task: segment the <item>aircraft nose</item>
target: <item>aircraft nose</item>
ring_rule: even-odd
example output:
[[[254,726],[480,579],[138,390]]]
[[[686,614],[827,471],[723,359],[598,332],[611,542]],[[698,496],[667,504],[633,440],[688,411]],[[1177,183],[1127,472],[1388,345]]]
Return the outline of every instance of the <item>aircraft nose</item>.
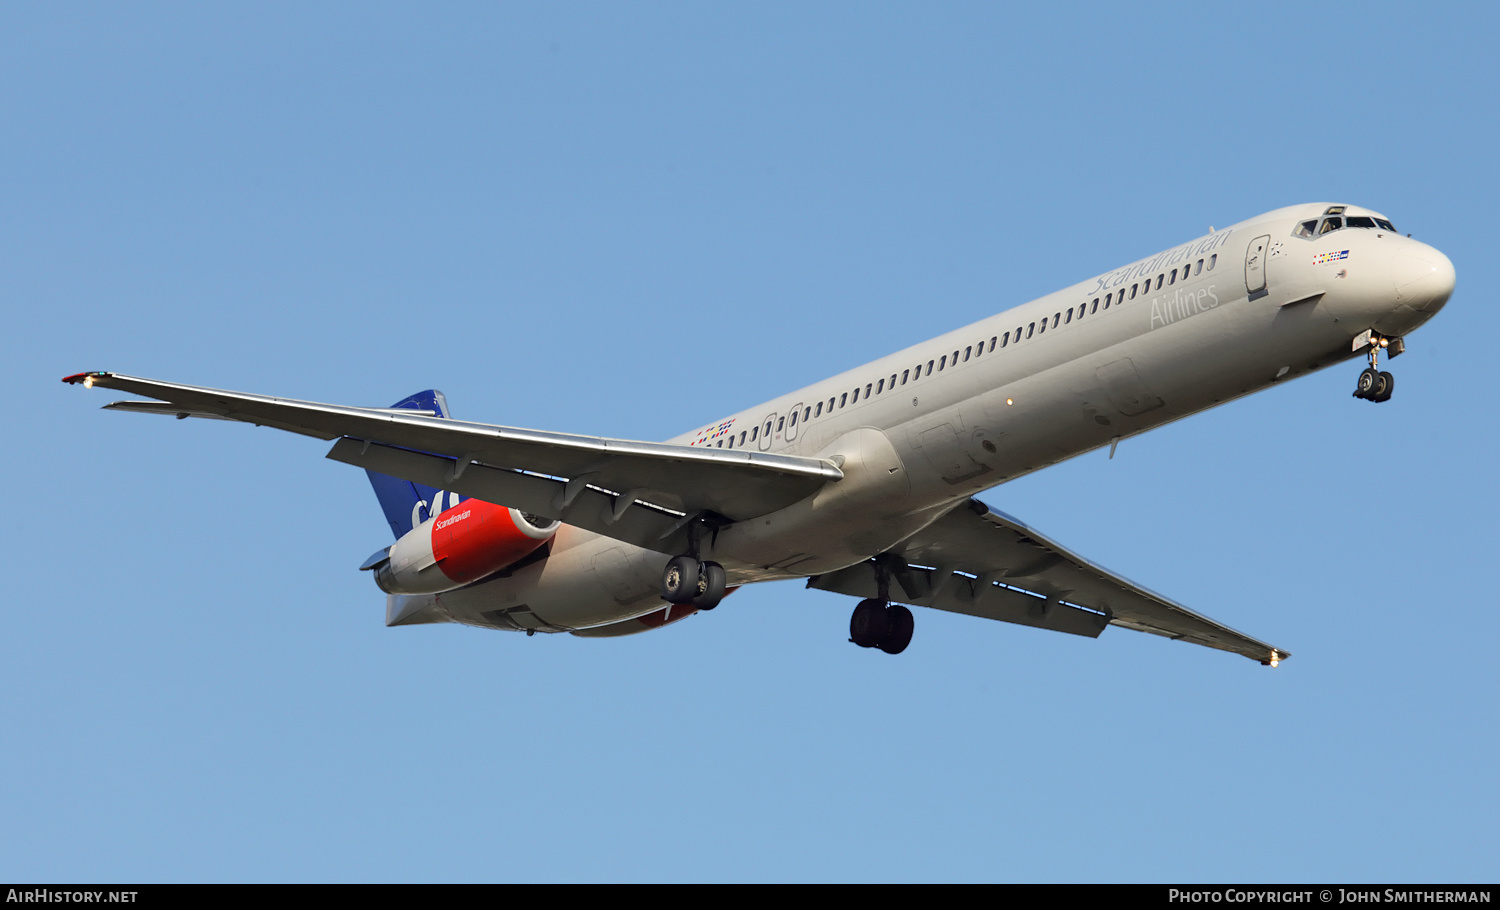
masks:
[[[1431,313],[1437,311],[1446,303],[1454,289],[1456,277],[1454,266],[1447,256],[1432,247],[1424,247],[1421,251],[1409,253],[1397,259],[1394,264],[1393,277],[1396,292],[1401,302],[1418,310]]]

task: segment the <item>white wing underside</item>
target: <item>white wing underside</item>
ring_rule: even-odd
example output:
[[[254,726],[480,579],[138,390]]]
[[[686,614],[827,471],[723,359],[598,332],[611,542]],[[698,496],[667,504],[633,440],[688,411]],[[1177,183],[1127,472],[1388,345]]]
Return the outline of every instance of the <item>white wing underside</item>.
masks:
[[[337,441],[326,457],[553,519],[640,546],[669,553],[686,551],[688,522],[706,514],[738,522],[785,508],[844,476],[835,464],[819,459],[768,453],[580,436],[454,420],[401,409],[348,407],[183,385],[106,373],[88,373],[68,380],[147,396],[163,402],[116,402],[105,407],[130,412],[233,420]]]
[[[1261,662],[1285,659],[1288,654],[1197,613],[1076,554],[1013,517],[994,510],[977,500],[970,500],[891,550],[908,565],[894,567],[889,593],[891,600],[1095,638],[1110,624],[1244,655]],[[878,596],[874,561],[810,579],[807,586],[863,598]]]

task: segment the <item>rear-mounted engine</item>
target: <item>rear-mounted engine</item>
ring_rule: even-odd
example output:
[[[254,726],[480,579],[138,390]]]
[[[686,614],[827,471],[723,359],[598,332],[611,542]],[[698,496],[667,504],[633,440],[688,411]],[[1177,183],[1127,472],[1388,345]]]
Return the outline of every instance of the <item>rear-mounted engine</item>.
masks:
[[[555,535],[559,523],[524,514],[517,510],[470,498],[415,527],[390,548],[387,559],[373,567],[377,585],[388,594],[428,594],[449,591],[509,567],[537,550]]]

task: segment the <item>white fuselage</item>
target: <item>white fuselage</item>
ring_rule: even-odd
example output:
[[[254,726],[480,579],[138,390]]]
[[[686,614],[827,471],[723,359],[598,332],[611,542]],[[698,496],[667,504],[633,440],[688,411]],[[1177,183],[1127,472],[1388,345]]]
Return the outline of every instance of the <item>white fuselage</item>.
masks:
[[[675,443],[833,458],[845,478],[779,512],[730,525],[705,544],[703,557],[723,563],[733,584],[827,573],[882,553],[978,491],[1271,385],[1357,356],[1350,342],[1368,329],[1396,338],[1418,327],[1443,306],[1452,290],[1453,265],[1435,249],[1389,230],[1363,227],[1297,237],[1297,226],[1326,212],[1328,205],[1313,204],[1282,209],[1220,230],[746,410],[671,440]],[[392,600],[389,616],[426,612],[473,625],[558,631],[600,626],[662,610],[658,583],[666,556],[564,525],[553,540],[550,557],[504,577],[439,595]],[[1380,217],[1350,205],[1351,215]]]

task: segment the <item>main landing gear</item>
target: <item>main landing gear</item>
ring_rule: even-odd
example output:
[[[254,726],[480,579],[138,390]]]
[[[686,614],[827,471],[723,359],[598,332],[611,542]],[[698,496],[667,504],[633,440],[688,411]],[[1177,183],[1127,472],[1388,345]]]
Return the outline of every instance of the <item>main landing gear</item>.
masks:
[[[1392,339],[1370,333],[1368,357],[1370,366],[1360,373],[1353,397],[1369,400],[1375,402],[1385,402],[1391,398],[1394,390],[1394,376],[1389,372],[1378,370],[1379,352],[1389,346],[1391,358],[1404,351],[1404,341],[1400,338]]]
[[[727,584],[726,570],[720,564],[710,561],[701,561],[690,555],[682,555],[669,560],[663,572],[662,585],[662,598],[671,604],[686,604],[700,610],[713,610],[725,595]]]
[[[695,521],[689,525],[689,553],[672,558],[665,567],[662,575],[661,597],[669,603],[679,605],[689,605],[696,609],[705,611],[714,609],[725,596],[728,577],[723,566],[716,562],[699,560],[699,539],[704,528],[700,522]]]
[[[899,654],[909,645],[914,631],[914,617],[908,608],[899,604],[891,605],[889,601],[890,564],[883,558],[877,558],[875,565],[878,598],[862,600],[854,609],[850,623],[850,641],[863,648],[877,648],[890,654]]]
[[[850,621],[850,641],[864,648],[876,647],[890,654],[899,654],[909,645],[914,631],[914,617],[909,609],[901,605],[889,605],[880,599],[867,599],[860,602],[855,608]]]

